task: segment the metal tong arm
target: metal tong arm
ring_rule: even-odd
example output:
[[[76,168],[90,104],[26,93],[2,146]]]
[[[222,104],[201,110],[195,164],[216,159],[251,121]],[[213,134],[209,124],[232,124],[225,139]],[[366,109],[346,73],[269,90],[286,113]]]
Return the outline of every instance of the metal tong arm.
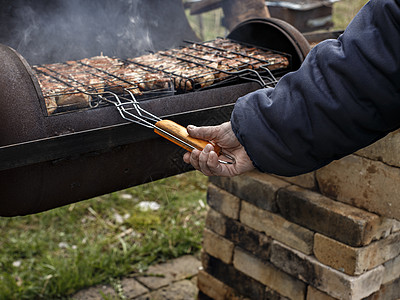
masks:
[[[126,90],[130,95],[132,99],[122,98],[124,97],[119,97],[114,93],[108,92],[113,98],[113,100],[107,98],[100,95],[101,100],[112,104],[116,107],[122,118],[128,121],[150,128],[154,128],[154,122],[162,121],[160,120],[162,119],[154,115],[140,107],[140,104],[129,90]],[[131,110],[127,109],[133,107],[134,109],[132,113]]]
[[[128,99],[119,97],[115,94],[110,92],[114,99],[113,101],[102,96],[102,100],[106,101],[115,105],[123,119],[153,129],[155,133],[156,133],[181,147],[190,152],[194,150],[194,149],[203,150],[206,145],[210,143],[214,146],[214,151],[220,156],[225,156],[229,161],[219,160],[220,163],[227,164],[231,164],[235,163],[235,159],[228,154],[223,153],[220,147],[208,141],[190,137],[186,129],[182,126],[170,120],[163,120],[140,107],[140,103],[137,101],[132,93],[129,91],[132,99]],[[136,114],[127,110],[127,106],[133,107]],[[125,101],[124,102],[120,100],[121,98]]]

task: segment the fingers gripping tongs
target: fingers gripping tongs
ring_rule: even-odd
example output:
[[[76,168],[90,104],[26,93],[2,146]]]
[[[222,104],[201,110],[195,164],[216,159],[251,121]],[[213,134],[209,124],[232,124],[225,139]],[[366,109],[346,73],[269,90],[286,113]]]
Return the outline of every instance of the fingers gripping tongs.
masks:
[[[213,145],[215,151],[220,158],[224,157],[224,160],[219,159],[219,162],[223,164],[231,164],[235,163],[235,159],[228,154],[224,153],[220,147],[211,141],[208,141],[191,137],[189,135],[186,128],[170,120],[163,120],[140,107],[140,103],[136,99],[131,91],[125,90],[130,94],[131,99],[116,95],[115,93],[107,92],[111,97],[98,96],[102,99],[99,101],[105,101],[115,105],[123,119],[153,129],[155,133],[165,138],[192,153],[193,149],[203,150],[206,145],[209,144]]]

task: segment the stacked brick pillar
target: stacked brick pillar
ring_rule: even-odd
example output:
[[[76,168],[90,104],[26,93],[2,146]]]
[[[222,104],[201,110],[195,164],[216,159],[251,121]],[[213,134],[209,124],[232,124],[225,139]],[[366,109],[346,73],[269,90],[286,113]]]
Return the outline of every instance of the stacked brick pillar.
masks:
[[[202,267],[198,276],[199,299],[323,299],[400,299],[400,215],[400,132],[395,132],[371,146],[331,164],[315,172],[292,178],[276,177],[254,171],[234,178],[211,177],[208,189],[208,202],[209,206],[203,240]]]

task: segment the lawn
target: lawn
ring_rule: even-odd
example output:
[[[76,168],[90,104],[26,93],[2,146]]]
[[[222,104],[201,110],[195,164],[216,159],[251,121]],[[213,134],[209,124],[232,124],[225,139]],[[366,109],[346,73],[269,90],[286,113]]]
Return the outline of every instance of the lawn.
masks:
[[[184,175],[180,175],[60,208],[34,215],[12,218],[0,218],[0,299],[34,299],[39,298],[50,299],[59,298],[68,295],[81,288],[101,282],[115,282],[120,276],[145,270],[150,264],[181,256],[185,254],[197,254],[200,248],[202,232],[206,210],[206,192],[207,178],[198,172],[191,172]]]
[[[91,286],[101,282],[116,282],[124,275],[143,271],[151,264],[186,254],[197,254],[201,246],[202,231],[206,212],[206,194],[207,178],[198,172],[191,172],[89,200],[30,216],[11,218],[0,218],[0,299],[46,299],[63,298],[84,287]],[[192,27],[203,35],[205,40],[225,35],[225,29],[220,26],[221,11],[217,10],[203,15],[201,27],[197,16],[189,16]],[[366,1],[362,0],[342,0],[334,5],[334,16],[335,29],[344,29],[353,16]]]
[[[368,2],[367,0],[341,0],[333,5],[333,16],[334,28],[338,30],[343,29],[346,27],[362,6]]]

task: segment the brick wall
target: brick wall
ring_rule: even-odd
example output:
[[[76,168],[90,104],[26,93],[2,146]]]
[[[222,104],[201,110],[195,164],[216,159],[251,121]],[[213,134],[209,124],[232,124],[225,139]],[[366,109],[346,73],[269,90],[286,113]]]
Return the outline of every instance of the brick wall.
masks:
[[[371,146],[331,164],[315,172],[292,178],[276,177],[254,171],[234,178],[211,177],[208,189],[208,202],[209,206],[203,240],[202,265],[198,278],[199,299],[350,299],[400,299],[400,132],[397,131]]]

